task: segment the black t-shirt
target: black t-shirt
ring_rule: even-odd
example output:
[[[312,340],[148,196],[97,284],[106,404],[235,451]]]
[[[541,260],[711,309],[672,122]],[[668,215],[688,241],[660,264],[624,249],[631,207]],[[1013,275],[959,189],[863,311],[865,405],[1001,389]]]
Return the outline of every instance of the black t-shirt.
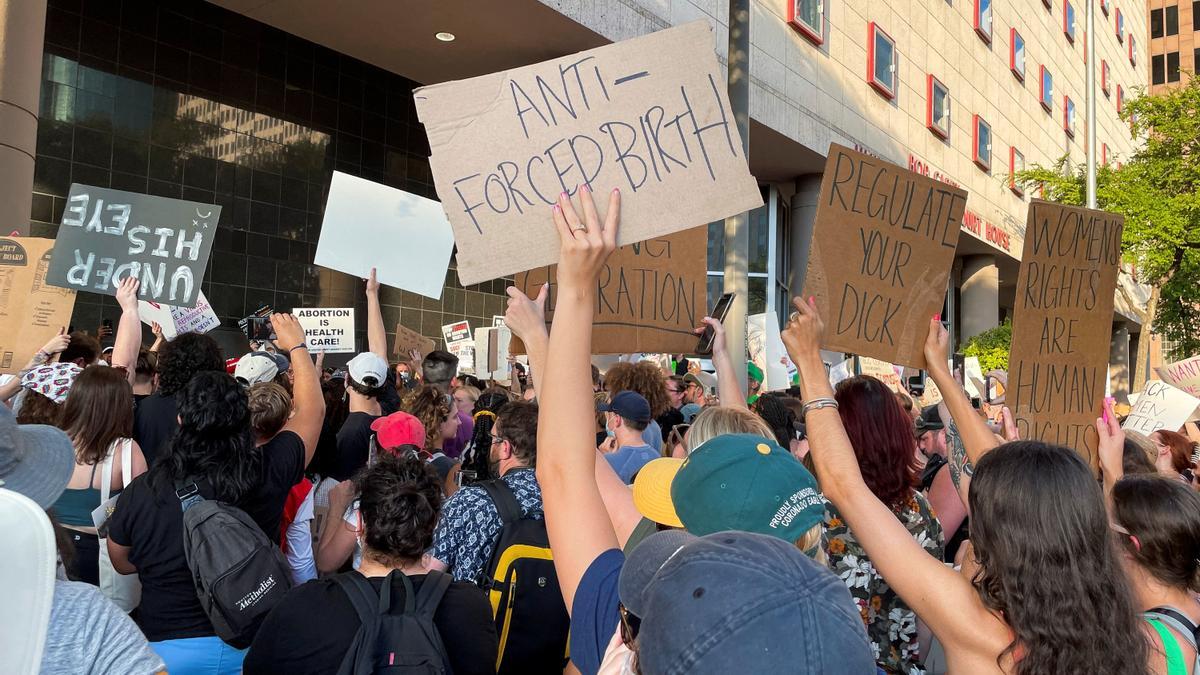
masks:
[[[339,481],[348,480],[367,463],[372,432],[369,426],[379,417],[363,412],[352,412],[347,417],[337,435],[337,456],[331,464],[329,471],[331,477]]]
[[[213,628],[199,602],[183,550],[182,509],[173,487],[163,483],[152,487],[147,473],[136,478],[122,491],[109,525],[109,536],[117,544],[130,547],[129,561],[137,568],[142,590],[137,622],[150,641],[215,635]],[[260,485],[237,504],[258,524],[272,541],[279,543],[282,512],[288,492],[304,475],[304,446],[299,436],[286,430],[261,447],[263,475]],[[207,499],[213,498],[211,487],[202,480],[199,485],[201,495]]]
[[[358,615],[346,594],[331,578],[308,582],[291,590],[281,603],[268,615],[257,634],[243,662],[243,673],[250,675],[258,673],[320,674],[336,672],[361,625]],[[434,615],[434,623],[441,637],[454,675],[494,674],[498,647],[498,639],[489,603],[479,588],[467,582],[454,582],[449,586]],[[401,580],[393,582],[393,602],[403,597],[404,591]],[[420,589],[427,575],[409,576],[416,591]],[[377,592],[382,586],[383,576],[367,579]]]
[[[141,449],[148,466],[152,466],[155,460],[166,453],[168,445],[178,427],[176,402],[173,396],[163,396],[157,392],[135,402],[133,437]]]
[[[676,425],[684,423],[684,417],[680,410],[673,407],[671,407],[656,419],[661,429],[664,443],[666,443],[671,432]]]

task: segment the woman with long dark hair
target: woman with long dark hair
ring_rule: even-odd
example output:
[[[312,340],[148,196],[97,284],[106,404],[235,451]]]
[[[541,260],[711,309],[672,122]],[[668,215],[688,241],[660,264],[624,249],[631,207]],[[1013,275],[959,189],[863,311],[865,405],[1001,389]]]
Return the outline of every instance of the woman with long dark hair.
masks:
[[[131,439],[133,423],[133,395],[125,373],[107,366],[92,366],[83,370],[76,379],[64,403],[59,424],[72,441],[75,451],[75,468],[67,488],[54,505],[57,518],[70,537],[76,551],[73,562],[66,570],[70,579],[98,585],[100,572],[98,567],[100,542],[91,514],[101,504],[103,472],[97,470],[110,457],[112,464],[109,489],[114,496],[126,487],[122,475],[121,464],[128,445],[130,478],[135,478],[146,471],[146,463],[138,445]]]
[[[834,399],[866,486],[923,549],[935,558],[942,559],[944,542],[942,529],[926,498],[919,490],[915,464],[916,445],[911,420],[894,395],[881,381],[869,376],[855,376],[839,383]],[[836,504],[829,504],[826,511],[827,545],[830,567],[846,584],[860,609],[880,667],[888,673],[908,673],[921,664],[916,614],[896,593],[878,572],[873,558],[856,538]]]
[[[945,649],[949,672],[1038,674],[1049,673],[1147,673],[1148,639],[1136,616],[1134,599],[1111,538],[1101,490],[1087,464],[1072,450],[1030,440],[999,445],[945,367],[949,336],[936,317],[931,318],[925,354],[929,369],[961,431],[968,453],[977,460],[969,490],[972,541],[978,570],[971,579],[959,574],[925,552],[865,481],[818,352],[825,327],[813,301],[794,300],[796,310],[782,335],[787,351],[799,368],[806,407],[806,430],[823,493],[839,511],[885,581],[930,627]]]
[[[272,440],[256,448],[246,389],[225,372],[198,371],[175,395],[180,424],[166,452],[152,468],[123,491],[110,523],[108,547],[115,568],[123,574],[138,572],[143,590],[137,621],[157,653],[164,659],[170,672],[221,675],[238,672],[244,652],[231,647],[218,638],[198,597],[183,551],[183,521],[178,489],[194,484],[204,499],[222,501],[242,509],[273,542],[279,543],[281,518],[288,491],[299,481],[314,452],[324,414],[318,372],[305,350],[305,335],[294,316],[276,313],[271,319],[279,347],[289,353],[293,370],[295,414]]]
[[[476,401],[472,411],[472,418],[474,422],[473,433],[463,456],[462,470],[465,484],[468,478],[473,481],[481,481],[496,477],[490,475],[489,452],[491,445],[491,432],[499,409],[512,400],[507,391],[496,389],[489,389],[482,393]]]

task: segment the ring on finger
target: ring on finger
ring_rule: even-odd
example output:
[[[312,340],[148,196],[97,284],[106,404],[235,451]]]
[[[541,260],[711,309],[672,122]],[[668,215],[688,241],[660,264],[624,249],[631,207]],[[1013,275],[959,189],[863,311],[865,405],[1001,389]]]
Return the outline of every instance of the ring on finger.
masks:
[[[790,322],[794,322],[798,321],[800,315],[798,311],[793,311],[790,315],[788,321]]]

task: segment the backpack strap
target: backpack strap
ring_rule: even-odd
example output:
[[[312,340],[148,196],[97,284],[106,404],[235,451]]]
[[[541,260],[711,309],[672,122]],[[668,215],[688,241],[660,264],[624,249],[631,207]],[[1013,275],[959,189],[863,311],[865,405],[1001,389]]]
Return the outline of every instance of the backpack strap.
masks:
[[[1168,675],[1186,675],[1187,669],[1183,659],[1183,654],[1176,638],[1159,617],[1146,617],[1145,619],[1157,633],[1163,645],[1164,653]]]
[[[1184,636],[1195,651],[1197,647],[1197,640],[1200,636],[1200,627],[1194,624],[1182,613],[1172,607],[1159,606],[1151,609],[1144,613],[1147,617],[1157,619],[1174,629]]]
[[[191,477],[181,480],[177,480],[173,483],[176,490],[175,494],[181,503],[181,509],[185,512],[194,505],[204,500],[200,493],[197,479]]]
[[[420,616],[427,617],[432,621],[433,616],[439,604],[450,585],[452,581],[451,575],[437,570],[430,570],[415,598],[415,613]]]
[[[503,523],[507,524],[521,520],[523,516],[522,510],[511,489],[501,478],[482,482],[477,484],[485,490],[496,507]]]
[[[356,571],[332,576],[333,580],[347,596],[359,617],[361,625],[345,654],[337,672],[340,675],[365,675],[371,673],[373,668],[373,649],[378,635],[380,606],[369,581]],[[383,591],[387,592],[389,585],[385,582]]]
[[[340,587],[347,596],[354,608],[362,624],[366,626],[373,622],[379,612],[377,600],[369,582],[357,571],[344,574],[339,574],[332,577],[333,581]]]

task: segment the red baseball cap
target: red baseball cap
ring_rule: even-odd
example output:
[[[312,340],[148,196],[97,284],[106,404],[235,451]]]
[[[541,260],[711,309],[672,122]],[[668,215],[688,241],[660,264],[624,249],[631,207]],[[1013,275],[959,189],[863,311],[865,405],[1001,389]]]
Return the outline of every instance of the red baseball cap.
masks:
[[[392,450],[406,444],[414,445],[419,448],[424,447],[426,432],[421,422],[413,415],[400,411],[385,417],[381,417],[373,421],[370,428],[376,433],[377,443],[380,448],[386,450]]]

